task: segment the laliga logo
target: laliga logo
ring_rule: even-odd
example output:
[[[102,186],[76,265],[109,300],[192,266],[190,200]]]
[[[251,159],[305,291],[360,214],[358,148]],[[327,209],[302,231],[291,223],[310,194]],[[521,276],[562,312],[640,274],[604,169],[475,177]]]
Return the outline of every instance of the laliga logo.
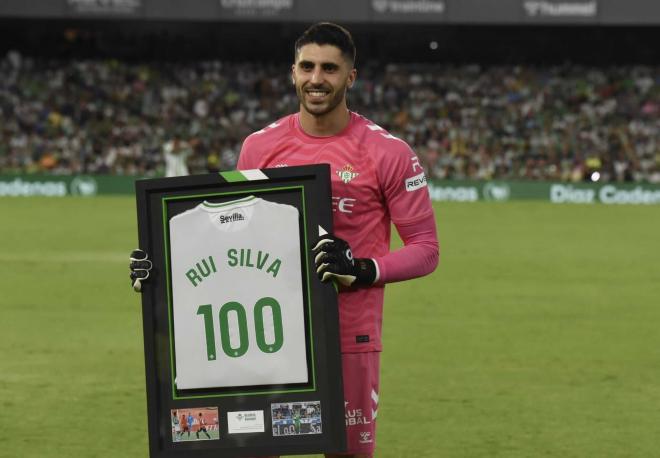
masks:
[[[70,186],[70,191],[72,195],[89,196],[93,196],[97,194],[98,187],[96,182],[93,178],[89,177],[76,177],[71,181]]]
[[[510,197],[510,187],[506,184],[490,183],[486,183],[483,188],[483,196],[485,200],[500,201],[507,201]]]

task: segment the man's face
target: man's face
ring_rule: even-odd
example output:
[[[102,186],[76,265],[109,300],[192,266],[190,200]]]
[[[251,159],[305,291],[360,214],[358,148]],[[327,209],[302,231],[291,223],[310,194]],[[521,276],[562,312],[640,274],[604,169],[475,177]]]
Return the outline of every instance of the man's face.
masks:
[[[301,47],[296,56],[296,60],[292,68],[292,77],[302,108],[314,116],[321,116],[330,112],[344,101],[347,88],[352,86],[356,76],[356,71],[337,47],[330,45],[319,45],[311,43]]]

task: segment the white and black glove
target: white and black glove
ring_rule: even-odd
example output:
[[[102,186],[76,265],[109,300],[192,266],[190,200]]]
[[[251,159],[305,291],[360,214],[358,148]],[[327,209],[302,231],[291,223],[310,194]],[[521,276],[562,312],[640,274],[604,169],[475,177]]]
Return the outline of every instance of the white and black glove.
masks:
[[[152,268],[152,262],[148,259],[148,255],[145,251],[138,249],[131,251],[130,258],[130,262],[129,266],[130,270],[130,277],[133,289],[137,292],[141,292],[142,287],[142,283],[148,279]]]
[[[335,280],[342,285],[347,287],[370,286],[376,281],[377,273],[377,269],[375,263],[372,259],[364,258],[353,258],[352,252],[348,243],[343,239],[327,234],[318,239],[312,249],[314,255],[317,274],[318,278],[323,282]]]

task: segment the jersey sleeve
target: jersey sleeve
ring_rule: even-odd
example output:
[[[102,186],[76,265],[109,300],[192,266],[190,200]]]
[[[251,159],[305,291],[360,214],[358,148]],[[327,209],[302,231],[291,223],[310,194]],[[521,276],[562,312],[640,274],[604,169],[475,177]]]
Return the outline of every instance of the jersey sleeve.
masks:
[[[433,214],[432,207],[428,191],[426,178],[422,167],[416,155],[408,145],[401,140],[392,138],[393,146],[388,152],[387,156],[378,162],[379,178],[382,184],[382,190],[391,220],[396,225],[406,225],[425,218]]]
[[[256,155],[256,151],[254,147],[254,134],[247,136],[242,145],[237,164],[237,170],[247,170],[259,168],[257,165]]]
[[[439,250],[434,215],[429,195],[424,171],[416,155],[406,143],[392,137],[391,140],[398,142],[389,152],[387,160],[381,160],[378,165],[382,189],[391,220],[395,225],[405,245],[399,250],[375,259],[379,272],[378,283],[383,284],[423,276],[433,271],[438,264]]]
[[[439,256],[439,246],[434,215],[432,214],[412,223],[396,225],[397,230],[404,243],[404,247],[398,250],[374,259],[378,267],[378,276],[377,283],[382,284],[410,279],[426,275],[434,271],[438,264]]]

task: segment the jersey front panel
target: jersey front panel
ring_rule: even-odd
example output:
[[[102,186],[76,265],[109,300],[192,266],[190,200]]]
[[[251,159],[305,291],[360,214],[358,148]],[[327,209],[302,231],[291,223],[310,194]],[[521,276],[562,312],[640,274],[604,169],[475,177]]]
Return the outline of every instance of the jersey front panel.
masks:
[[[176,384],[177,388],[184,389],[299,383],[308,382],[302,287],[298,210],[294,207],[252,197],[224,204],[204,203],[169,220],[170,233]]]
[[[330,164],[334,231],[335,235],[348,241],[355,257],[379,257],[389,252],[390,221],[406,223],[432,212],[426,189],[414,190],[406,189],[406,180],[421,173],[414,168],[420,164],[409,146],[358,114],[352,113],[349,125],[340,135],[325,138],[309,136],[301,130],[297,114],[288,116],[249,136],[243,146],[238,165],[239,169],[291,166],[324,163]],[[340,290],[339,298],[341,345],[344,352],[381,351],[381,330],[384,289],[381,285],[365,289]]]

